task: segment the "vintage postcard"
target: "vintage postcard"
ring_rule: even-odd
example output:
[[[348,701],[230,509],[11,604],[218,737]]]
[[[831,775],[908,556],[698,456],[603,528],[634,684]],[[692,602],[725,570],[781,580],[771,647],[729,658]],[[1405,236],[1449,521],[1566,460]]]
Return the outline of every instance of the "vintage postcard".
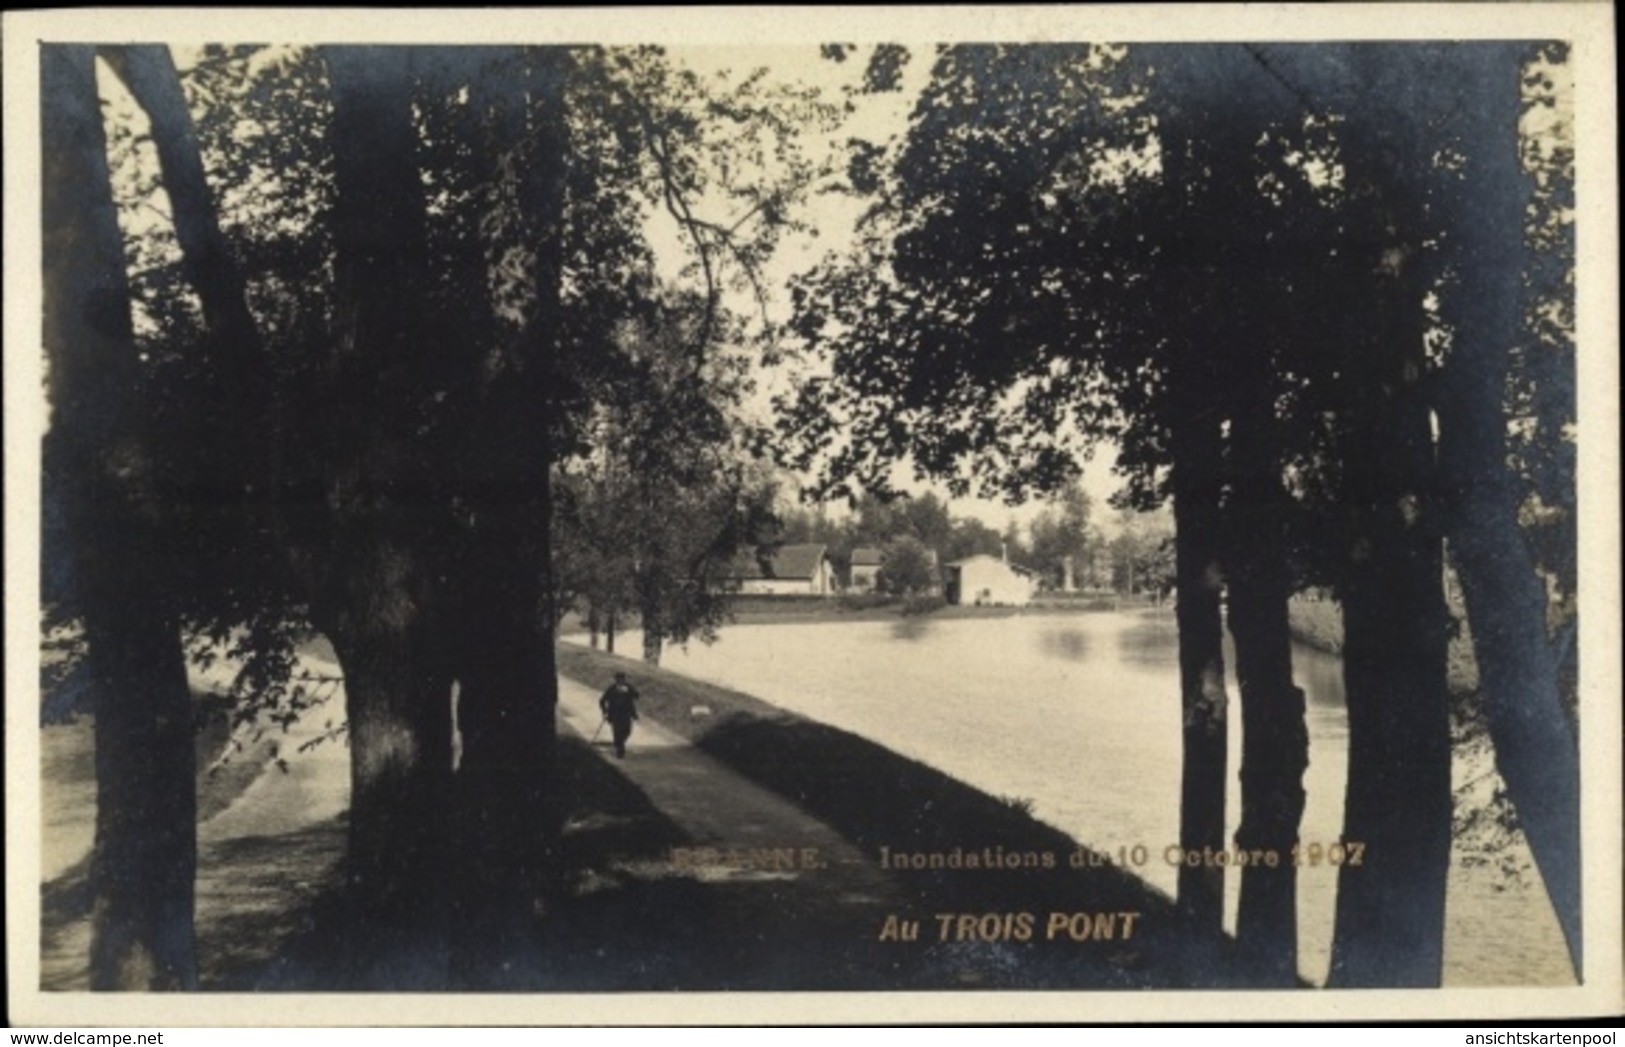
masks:
[[[73,11],[6,14],[7,964],[12,1020],[27,1025],[558,1024],[1585,1018],[1622,1008],[1617,226],[1612,8],[1555,3],[455,12]]]

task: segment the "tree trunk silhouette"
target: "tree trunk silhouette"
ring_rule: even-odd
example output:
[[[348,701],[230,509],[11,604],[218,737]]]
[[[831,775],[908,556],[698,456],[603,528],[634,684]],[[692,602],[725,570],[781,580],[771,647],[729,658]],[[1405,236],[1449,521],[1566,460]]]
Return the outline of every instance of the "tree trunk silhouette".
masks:
[[[486,369],[463,460],[459,488],[473,522],[459,538],[461,605],[464,617],[458,659],[465,744],[459,778],[459,819],[462,824],[457,956],[471,985],[501,978],[502,960],[525,941],[539,900],[549,888],[561,823],[553,780],[558,692],[554,646],[558,616],[552,604],[553,420],[561,386],[559,350],[565,192],[569,147],[563,88],[567,57],[559,50],[512,49],[492,54],[505,73],[478,77],[470,97],[491,120],[492,154],[514,157],[512,167],[491,170],[505,188],[491,197],[491,205],[511,207],[528,259],[527,313],[517,334],[498,334],[492,363]]]
[[[351,789],[346,869],[351,895],[346,911],[345,972],[351,988],[434,988],[444,984],[448,963],[444,945],[447,836],[444,812],[450,797],[452,752],[449,672],[435,653],[435,623],[427,611],[426,573],[410,547],[375,533],[353,543],[343,583],[344,591],[322,623],[344,670],[351,755]]]
[[[1229,628],[1234,640],[1242,716],[1241,821],[1235,841],[1243,851],[1259,850],[1279,857],[1278,866],[1248,864],[1242,871],[1237,931],[1240,962],[1258,984],[1290,986],[1297,980],[1296,869],[1292,861],[1305,801],[1303,775],[1309,762],[1304,692],[1293,681],[1288,604],[1290,584],[1285,555],[1287,538],[1282,517],[1286,495],[1281,483],[1280,460],[1269,431],[1275,423],[1266,404],[1238,411],[1231,428],[1233,490],[1230,522],[1232,557],[1227,574]]]
[[[83,621],[96,700],[95,731],[97,816],[91,874],[94,912],[90,964],[92,989],[126,990],[196,989],[197,985],[194,921],[196,858],[196,776],[192,704],[178,627],[173,618],[154,607],[149,584],[156,580],[148,567],[132,566],[123,582],[133,583],[123,594],[113,588],[85,598]],[[132,542],[123,551],[133,557],[152,556],[153,550]]]
[[[46,441],[46,484],[57,486],[74,557],[75,598],[84,629],[96,699],[95,724],[97,811],[91,878],[93,905],[90,982],[93,989],[191,989],[197,985],[193,914],[196,848],[196,779],[191,699],[169,585],[160,503],[140,427],[146,414],[133,334],[128,280],[109,176],[92,47],[49,45],[41,47],[44,341],[51,367],[52,426]]]
[[[561,824],[553,793],[557,692],[553,616],[546,602],[547,486],[538,481],[530,504],[505,507],[487,504],[481,522],[470,534],[469,558],[463,567],[464,600],[457,656],[464,749],[457,784],[457,876],[451,890],[457,917],[454,927],[455,971],[473,987],[501,978],[502,964],[530,935],[537,903],[547,893]]]
[[[409,48],[329,47],[322,49],[333,93],[335,312],[337,340],[328,379],[344,415],[321,421],[331,430],[324,499],[330,520],[314,614],[335,643],[346,677],[352,770],[349,864],[357,911],[355,947],[360,982],[406,984],[444,974],[444,957],[437,952],[443,913],[443,807],[449,800],[451,679],[438,624],[444,616],[442,544],[447,530],[448,496],[437,489],[428,452],[418,439],[422,402],[435,387],[433,355],[444,348],[428,343],[425,201],[417,170]]]
[[[551,605],[553,418],[560,385],[559,351],[565,181],[569,147],[562,88],[567,57],[557,50],[513,49],[507,74],[483,83],[477,95],[493,105],[496,153],[518,157],[508,197],[529,254],[528,314],[518,332],[499,342],[500,361],[483,391],[482,408],[470,440],[462,489],[477,522],[463,543],[470,567],[464,606],[489,627],[465,632],[480,652],[471,699],[478,721],[494,725],[489,737],[468,754],[468,770],[476,777],[490,771],[496,786],[479,799],[496,816],[497,812],[541,825],[553,741],[557,690],[553,645],[557,617]]]
[[[1187,853],[1225,848],[1225,799],[1227,768],[1227,708],[1220,600],[1223,582],[1218,545],[1220,432],[1216,416],[1196,413],[1176,420],[1172,481],[1175,524],[1177,616],[1182,718],[1182,771],[1179,844]],[[1224,868],[1205,864],[1182,864],[1178,873],[1178,906],[1198,931],[1217,939],[1223,931]]]
[[[642,656],[645,663],[652,666],[658,666],[662,657],[664,642],[662,637],[658,631],[651,631],[648,619],[645,618]]]
[[[1505,458],[1493,449],[1504,436],[1504,424],[1480,426],[1451,407],[1441,406],[1441,453],[1457,485],[1449,535],[1473,642],[1484,712],[1500,773],[1543,878],[1577,975],[1582,971],[1580,784],[1577,738],[1564,710],[1558,682],[1558,665],[1546,627],[1547,597],[1517,521],[1517,501],[1504,477]]]
[[[1517,131],[1521,108],[1518,47],[1501,49],[1498,61],[1460,61],[1452,87],[1462,103],[1454,108],[1461,140],[1471,148],[1463,183],[1446,186],[1440,198],[1450,210],[1452,259],[1457,265],[1457,285],[1441,297],[1455,338],[1439,384],[1440,457],[1449,499],[1448,538],[1466,606],[1479,673],[1482,704],[1500,772],[1544,880],[1578,976],[1582,970],[1578,745],[1560,693],[1558,664],[1547,633],[1547,596],[1518,521],[1521,494],[1508,466],[1506,389],[1515,348],[1529,338],[1523,319],[1531,299],[1525,283],[1524,209],[1533,188],[1519,161]]]
[[[1423,354],[1425,282],[1409,249],[1392,239],[1416,227],[1389,217],[1373,252],[1373,306],[1356,401],[1348,409],[1343,497],[1348,517],[1344,578],[1340,590],[1344,614],[1344,672],[1349,724],[1349,775],[1343,842],[1363,859],[1340,868],[1330,983],[1336,986],[1438,986],[1442,971],[1445,893],[1451,840],[1451,749],[1446,664],[1448,618],[1442,591],[1442,541],[1434,487],[1437,477]]]

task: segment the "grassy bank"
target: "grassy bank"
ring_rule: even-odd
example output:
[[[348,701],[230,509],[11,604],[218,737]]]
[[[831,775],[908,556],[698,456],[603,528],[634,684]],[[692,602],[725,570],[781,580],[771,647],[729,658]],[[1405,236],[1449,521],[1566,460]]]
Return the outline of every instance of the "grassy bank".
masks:
[[[641,711],[743,776],[795,802],[869,854],[940,856],[946,861],[975,852],[1036,857],[1036,867],[980,869],[947,868],[893,869],[928,925],[933,914],[1030,912],[1040,919],[1047,913],[1085,910],[1140,913],[1138,934],[1130,941],[1092,942],[948,943],[931,948],[945,950],[923,975],[939,986],[942,962],[955,971],[952,984],[975,985],[980,978],[1003,984],[1012,975],[1031,988],[1233,984],[1222,946],[1198,947],[1167,898],[1102,855],[1088,851],[1061,831],[1032,818],[1024,801],[991,796],[926,765],[853,734],[795,715],[749,695],[568,643],[559,648],[559,673],[598,688],[607,686],[616,670],[628,670],[642,693]],[[952,953],[968,960],[955,968]]]
[[[1340,604],[1332,600],[1313,600],[1300,596],[1289,601],[1289,627],[1294,639],[1316,649],[1341,655],[1343,646],[1343,624]]]
[[[1289,623],[1294,639],[1317,649],[1342,655],[1344,634],[1341,606],[1334,600],[1312,600],[1296,596],[1289,604]],[[1470,695],[1478,689],[1478,673],[1467,622],[1456,608],[1452,618],[1454,628],[1447,652],[1447,676],[1451,693],[1460,696]]]
[[[760,596],[738,597],[731,605],[724,629],[730,624],[762,624],[892,620],[902,614],[902,601],[866,599],[845,600],[836,597]],[[579,613],[571,612],[560,622],[560,635],[584,635],[588,631],[585,619]],[[640,620],[636,614],[628,614],[617,620],[617,639],[627,631],[639,629]]]
[[[910,606],[904,599],[872,596],[850,597],[750,596],[738,598],[731,607],[727,624],[805,624],[833,622],[891,621],[910,614],[924,614],[936,619],[989,619],[1036,613],[1091,613],[1153,609],[1160,606],[1145,598],[1111,598],[1077,595],[1043,594],[1024,606],[933,605],[922,601]],[[560,621],[560,635],[578,636],[587,633],[585,620],[573,612]],[[618,638],[624,631],[639,628],[637,615],[629,615],[618,622]]]

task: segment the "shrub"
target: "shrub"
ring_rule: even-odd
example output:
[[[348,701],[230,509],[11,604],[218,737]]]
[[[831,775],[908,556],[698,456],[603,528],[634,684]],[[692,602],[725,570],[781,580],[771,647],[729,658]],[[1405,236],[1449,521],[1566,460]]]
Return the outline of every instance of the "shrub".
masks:
[[[897,598],[889,594],[873,593],[848,593],[841,596],[838,601],[841,608],[850,611],[860,611],[893,605],[897,602]]]
[[[920,615],[932,613],[947,606],[946,601],[941,595],[919,595],[907,597],[903,604],[902,611],[903,615]]]

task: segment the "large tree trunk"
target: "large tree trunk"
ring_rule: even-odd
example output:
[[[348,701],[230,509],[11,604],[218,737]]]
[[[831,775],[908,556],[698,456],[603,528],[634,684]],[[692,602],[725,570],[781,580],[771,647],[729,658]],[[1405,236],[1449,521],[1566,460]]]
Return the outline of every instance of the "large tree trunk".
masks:
[[[486,375],[478,419],[468,441],[461,487],[475,521],[461,540],[464,628],[458,656],[465,743],[460,778],[464,870],[459,940],[465,976],[472,985],[499,982],[504,959],[523,944],[551,879],[560,820],[552,789],[558,693],[554,646],[557,615],[551,605],[553,417],[559,390],[559,320],[563,256],[564,178],[569,147],[563,104],[563,55],[515,50],[491,66],[506,71],[477,83],[470,96],[494,118],[495,148],[514,162],[493,175],[507,180],[493,203],[511,208],[528,260],[528,313],[518,334],[499,346]]]
[[[1441,297],[1455,337],[1439,390],[1440,455],[1450,501],[1449,538],[1471,627],[1484,711],[1500,771],[1551,898],[1578,976],[1582,967],[1578,747],[1560,695],[1558,665],[1547,632],[1547,596],[1518,521],[1520,492],[1508,465],[1506,395],[1514,348],[1530,339],[1522,319],[1531,299],[1525,284],[1524,210],[1532,189],[1519,164],[1517,130],[1521,108],[1518,49],[1505,47],[1489,62],[1479,52],[1456,66],[1453,81],[1461,139],[1470,151],[1464,181],[1441,198],[1450,206],[1452,259],[1457,266],[1457,284]]]
[[[1349,438],[1345,456],[1343,497],[1349,522],[1343,584],[1345,686],[1349,725],[1349,774],[1343,842],[1363,860],[1340,868],[1330,983],[1336,986],[1437,986],[1441,980],[1446,886],[1451,840],[1451,748],[1446,665],[1448,618],[1443,598],[1442,542],[1434,494],[1435,454],[1423,374],[1424,284],[1406,249],[1390,240],[1372,253],[1389,264],[1373,267],[1376,294],[1365,367],[1347,414]],[[1387,236],[1409,235],[1415,223],[1391,221]]]
[[[85,598],[83,621],[96,697],[95,728],[97,814],[92,869],[93,921],[90,968],[92,989],[193,989],[197,987],[194,920],[196,857],[196,776],[192,706],[178,625],[154,606],[148,589],[120,594],[110,591]],[[132,568],[130,582],[153,581],[153,573],[143,565]],[[125,549],[136,556],[151,550]]]
[[[1159,115],[1165,200],[1185,234],[1170,238],[1157,263],[1164,267],[1169,301],[1180,303],[1159,320],[1172,335],[1176,357],[1171,363],[1166,406],[1171,422],[1171,481],[1176,529],[1175,584],[1178,616],[1184,743],[1180,844],[1186,851],[1225,850],[1228,715],[1221,615],[1223,518],[1223,393],[1232,376],[1221,369],[1235,324],[1232,225],[1247,205],[1250,180],[1226,175],[1250,169],[1256,143],[1280,102],[1277,89],[1260,90],[1252,75],[1255,62],[1245,49],[1228,45],[1202,49],[1150,44],[1139,52],[1155,68],[1157,80],[1172,103]],[[1178,903],[1202,931],[1217,937],[1223,932],[1224,867],[1186,864],[1179,869]],[[1138,580],[1130,570],[1131,591]]]
[[[493,117],[493,150],[514,160],[491,174],[508,185],[493,196],[493,206],[511,207],[510,226],[523,231],[520,247],[527,252],[528,313],[520,330],[499,344],[485,370],[479,413],[465,446],[460,487],[474,521],[458,544],[465,570],[461,595],[465,614],[480,626],[462,631],[464,691],[470,721],[464,765],[471,782],[489,781],[472,795],[484,818],[513,817],[538,828],[551,758],[557,691],[553,649],[556,615],[548,601],[551,585],[553,419],[559,381],[558,349],[565,176],[569,146],[563,110],[562,56],[516,50],[497,54],[470,96]]]
[[[196,806],[192,711],[179,635],[170,603],[160,511],[139,427],[144,417],[125,263],[108,173],[92,48],[50,45],[41,48],[45,348],[51,365],[52,428],[47,438],[48,482],[59,486],[75,562],[75,588],[97,691],[96,727],[97,819],[91,878],[93,909],[91,984],[96,989],[183,989],[197,986],[193,914],[196,846]]]
[[[561,822],[552,794],[556,729],[557,680],[550,609],[546,606],[547,578],[536,565],[538,537],[546,533],[545,501],[526,512],[486,512],[487,522],[470,536],[477,544],[465,571],[464,621],[457,656],[463,750],[457,780],[456,878],[452,890],[454,970],[467,988],[490,988],[502,985],[503,970],[534,934],[534,918],[547,902]],[[515,570],[516,561],[531,569]]]
[[[321,621],[339,657],[345,678],[351,757],[351,789],[346,872],[351,894],[347,910],[347,974],[354,988],[441,988],[448,969],[444,946],[448,841],[444,814],[449,796],[452,755],[450,674],[437,650],[440,639],[425,570],[413,549],[382,534],[357,532],[346,568],[342,590]]]
[[[1577,738],[1566,716],[1558,683],[1558,665],[1546,628],[1546,594],[1516,520],[1516,501],[1504,480],[1490,479],[1505,463],[1482,449],[1505,431],[1503,426],[1480,428],[1448,409],[1441,409],[1441,448],[1459,485],[1449,531],[1479,672],[1482,704],[1495,752],[1496,764],[1541,873],[1578,977],[1582,969],[1580,782]]]
[[[350,722],[352,777],[349,862],[357,936],[351,943],[364,968],[355,974],[364,985],[443,980],[444,808],[450,798],[450,673],[445,636],[444,553],[452,496],[441,488],[421,432],[448,353],[430,337],[424,191],[417,170],[409,49],[329,47],[322,50],[333,92],[335,299],[336,346],[329,380],[346,413],[319,423],[331,430],[325,482],[330,544],[320,552],[320,589],[315,613],[344,662]]]
[[[1182,721],[1182,771],[1179,844],[1188,853],[1225,849],[1225,801],[1227,766],[1227,708],[1220,600],[1223,582],[1218,545],[1220,469],[1218,451],[1221,439],[1217,418],[1209,414],[1176,418],[1173,502],[1176,532],[1176,587]],[[1224,869],[1216,864],[1182,864],[1178,874],[1177,903],[1197,931],[1217,939],[1223,932]]]
[[[1349,781],[1345,806],[1344,841],[1351,853],[1363,853],[1363,864],[1346,864],[1340,871],[1330,985],[1340,986],[1437,986],[1441,977],[1445,895],[1451,837],[1450,738],[1445,672],[1446,621],[1440,586],[1442,560],[1437,535],[1414,534],[1391,497],[1365,508],[1368,519],[1350,581],[1343,587],[1345,677],[1349,723]]]
[[[1296,869],[1293,861],[1305,799],[1302,777],[1309,763],[1304,693],[1293,682],[1288,605],[1290,584],[1285,556],[1287,538],[1282,516],[1286,496],[1281,483],[1279,458],[1268,430],[1274,423],[1265,404],[1234,418],[1231,433],[1234,505],[1230,508],[1233,558],[1227,572],[1229,626],[1234,641],[1242,714],[1241,819],[1235,842],[1244,851],[1260,850],[1278,857],[1278,866],[1250,864],[1243,869],[1237,927],[1240,961],[1256,984],[1288,986],[1297,979]]]

